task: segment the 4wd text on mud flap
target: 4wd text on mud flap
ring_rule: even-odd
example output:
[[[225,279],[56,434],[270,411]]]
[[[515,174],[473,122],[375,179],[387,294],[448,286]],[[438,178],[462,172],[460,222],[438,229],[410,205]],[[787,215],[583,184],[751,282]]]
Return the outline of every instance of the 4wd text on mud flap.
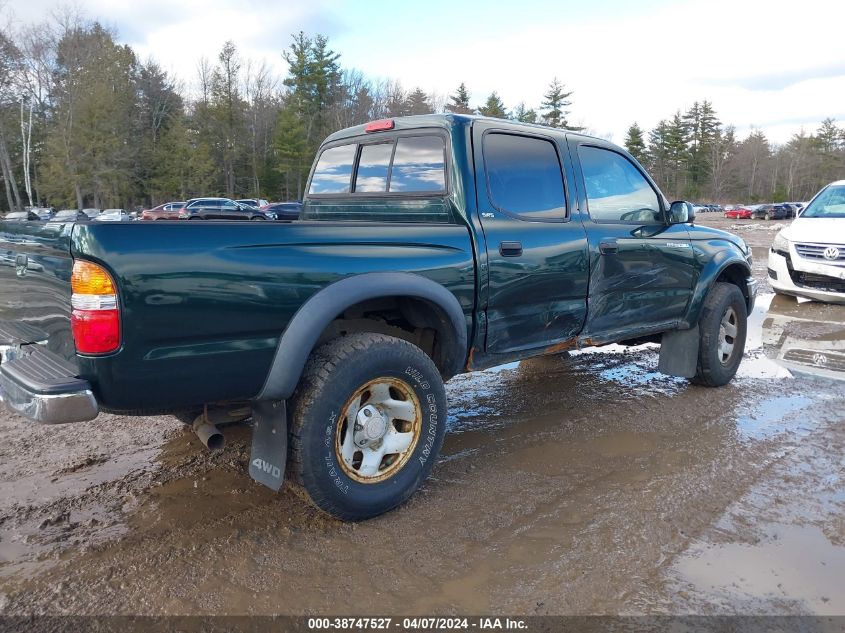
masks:
[[[265,473],[270,474],[274,478],[281,479],[281,472],[280,468],[271,464],[260,458],[257,458],[252,461],[252,465],[259,469]]]

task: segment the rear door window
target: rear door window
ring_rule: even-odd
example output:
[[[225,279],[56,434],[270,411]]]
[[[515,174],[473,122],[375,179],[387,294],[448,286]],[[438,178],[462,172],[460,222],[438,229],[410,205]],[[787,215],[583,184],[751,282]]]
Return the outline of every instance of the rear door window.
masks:
[[[500,210],[525,220],[544,221],[562,221],[566,216],[566,207],[563,180],[560,162],[554,144],[546,139],[502,133],[489,133],[484,136],[483,151],[490,198],[493,205]]]
[[[309,190],[309,194],[338,194],[349,193],[354,161],[357,148],[356,143],[328,148],[322,152],[316,166]]]

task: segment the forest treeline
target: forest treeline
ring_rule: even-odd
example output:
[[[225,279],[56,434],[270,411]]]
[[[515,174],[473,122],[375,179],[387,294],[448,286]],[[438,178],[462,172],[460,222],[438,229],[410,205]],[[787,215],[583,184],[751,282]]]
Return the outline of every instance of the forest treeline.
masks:
[[[287,66],[286,76],[278,76],[266,62],[242,58],[232,41],[225,44],[216,59],[198,59],[196,76],[189,90],[152,60],[141,60],[131,47],[120,43],[113,32],[98,23],[68,12],[41,23],[0,31],[0,165],[6,194],[0,206],[15,210],[28,205],[66,207],[130,207],[201,195],[300,200],[311,163],[320,142],[333,131],[375,119],[435,112],[473,113],[573,129],[567,118],[572,93],[556,78],[551,81],[541,103],[531,108],[519,103],[509,110],[495,91],[481,104],[471,104],[469,88],[462,83],[448,98],[405,87],[397,80],[372,79],[341,64],[341,57],[324,35],[295,34],[282,54]],[[758,130],[739,140],[733,127],[720,122],[711,103],[705,100],[665,120],[648,132],[633,123],[625,139],[626,148],[645,164],[669,197],[709,201],[805,200],[827,181],[845,176],[845,131],[829,118],[813,133],[798,132],[785,145],[775,146]]]

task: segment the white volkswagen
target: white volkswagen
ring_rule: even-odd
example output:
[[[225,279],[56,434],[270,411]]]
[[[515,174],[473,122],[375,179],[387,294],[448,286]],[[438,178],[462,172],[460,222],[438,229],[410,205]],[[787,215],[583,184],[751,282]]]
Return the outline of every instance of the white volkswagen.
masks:
[[[769,281],[776,293],[804,297],[819,301],[845,304],[845,179],[831,183],[821,190],[794,221],[775,236],[769,255],[768,264]]]

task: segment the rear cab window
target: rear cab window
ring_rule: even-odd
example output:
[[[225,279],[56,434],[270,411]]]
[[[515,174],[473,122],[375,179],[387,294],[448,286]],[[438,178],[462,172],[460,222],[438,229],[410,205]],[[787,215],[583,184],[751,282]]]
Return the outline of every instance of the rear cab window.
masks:
[[[447,166],[447,143],[445,134],[435,130],[412,130],[369,137],[356,137],[342,144],[326,147],[319,155],[309,184],[303,219],[330,219],[414,222],[451,222],[450,206],[446,198],[448,193]]]

